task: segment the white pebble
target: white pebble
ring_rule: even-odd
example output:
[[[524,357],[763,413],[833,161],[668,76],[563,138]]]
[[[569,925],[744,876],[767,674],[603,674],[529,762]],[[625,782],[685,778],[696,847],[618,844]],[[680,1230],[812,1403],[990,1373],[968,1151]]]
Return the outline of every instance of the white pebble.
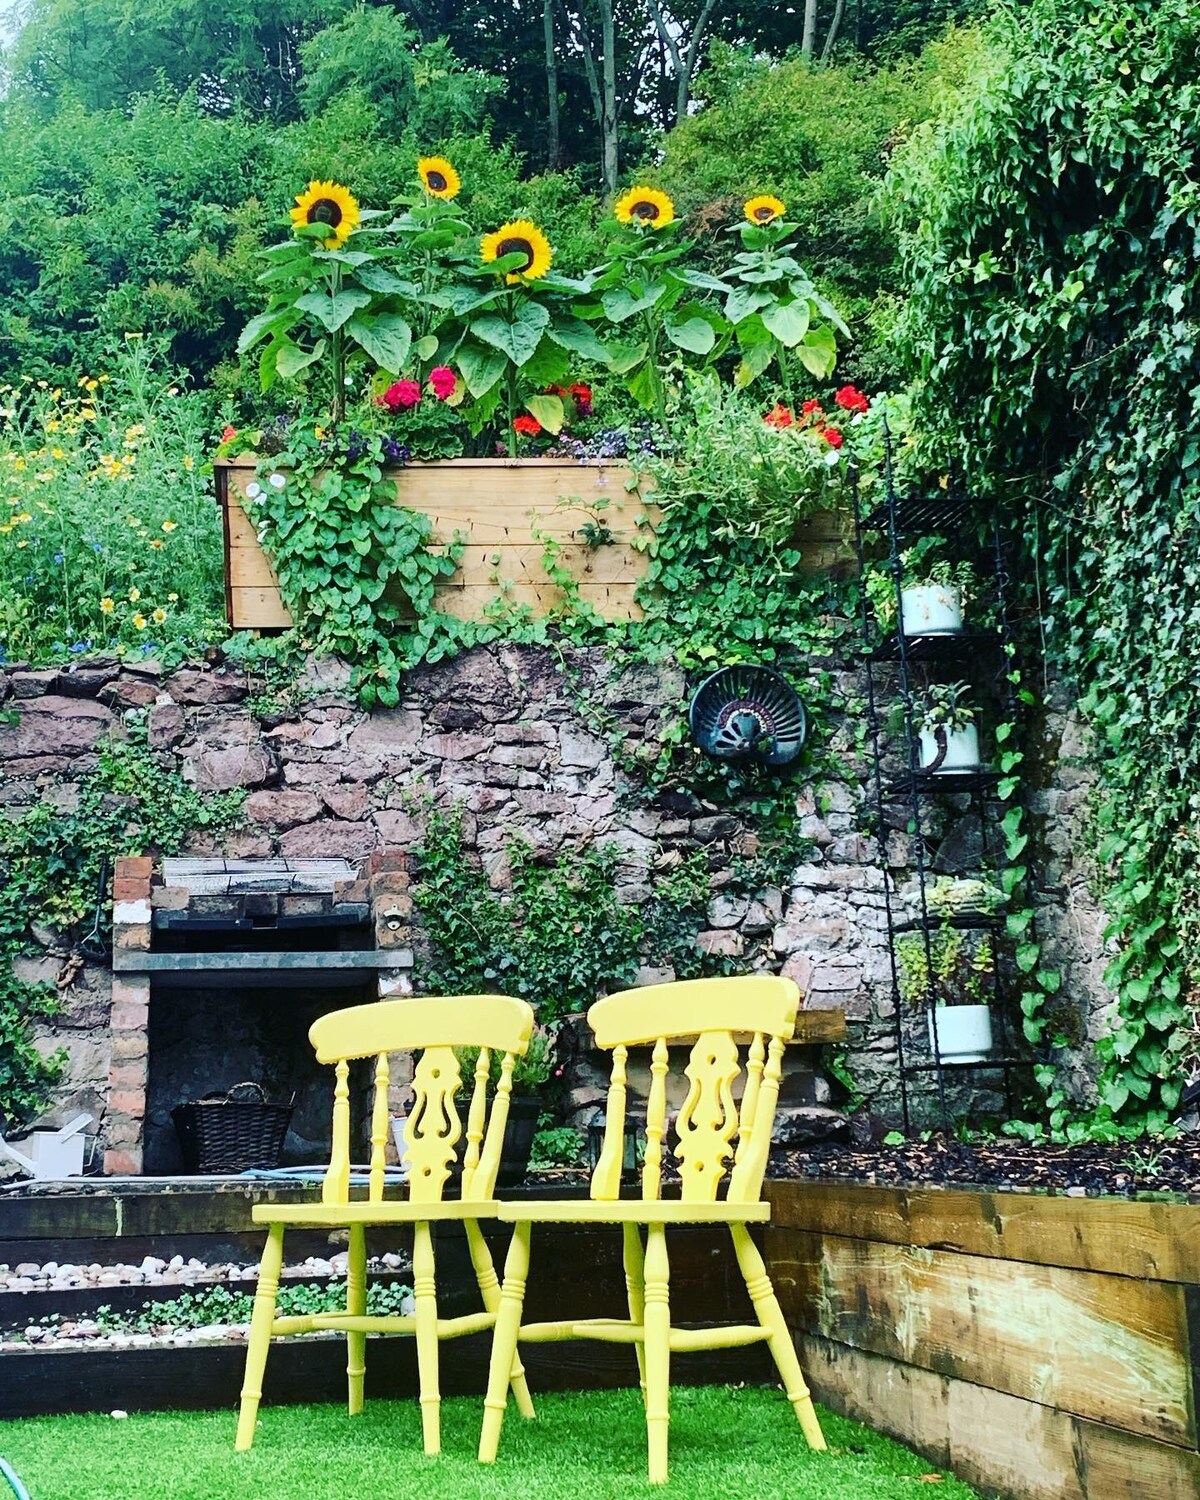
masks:
[[[128,1418],[128,1412],[120,1409],[115,1409],[110,1414],[113,1419],[120,1420],[124,1420]]]
[[[169,1260],[167,1269],[175,1271],[180,1270],[184,1267],[185,1263],[184,1257],[180,1255],[176,1255]]]

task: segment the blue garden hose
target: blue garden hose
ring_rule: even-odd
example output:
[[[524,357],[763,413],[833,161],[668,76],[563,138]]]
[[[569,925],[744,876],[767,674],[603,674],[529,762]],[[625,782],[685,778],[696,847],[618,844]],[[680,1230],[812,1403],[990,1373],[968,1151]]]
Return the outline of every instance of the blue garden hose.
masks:
[[[17,1500],[31,1500],[29,1493],[18,1476],[4,1458],[0,1456],[0,1477],[6,1480]]]

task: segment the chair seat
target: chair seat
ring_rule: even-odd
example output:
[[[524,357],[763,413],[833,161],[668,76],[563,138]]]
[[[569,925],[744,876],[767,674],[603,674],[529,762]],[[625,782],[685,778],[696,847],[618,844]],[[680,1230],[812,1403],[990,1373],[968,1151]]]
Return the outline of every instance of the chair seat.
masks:
[[[341,1203],[257,1204],[251,1211],[255,1223],[301,1226],[336,1226],[406,1223],[467,1219],[472,1220],[496,1218],[501,1204],[495,1200],[452,1200],[436,1202],[415,1202],[399,1200],[378,1203],[360,1202]]]
[[[660,1223],[664,1224],[765,1222],[770,1219],[771,1208],[768,1202],[733,1203],[725,1202],[686,1202],[679,1200],[646,1200],[636,1199],[609,1201],[561,1199],[523,1202],[499,1202],[497,1217],[503,1222]]]

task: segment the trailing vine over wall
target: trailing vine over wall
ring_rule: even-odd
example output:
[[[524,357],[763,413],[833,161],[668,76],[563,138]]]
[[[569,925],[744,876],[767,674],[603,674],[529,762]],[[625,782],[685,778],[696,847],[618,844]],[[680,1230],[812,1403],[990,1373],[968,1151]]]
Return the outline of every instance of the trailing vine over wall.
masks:
[[[1200,13],[1190,0],[1036,0],[1002,10],[990,29],[990,65],[940,127],[916,142],[895,172],[893,188],[909,224],[904,249],[910,292],[899,345],[919,380],[919,404],[942,449],[1021,519],[1049,651],[1077,683],[1101,780],[1093,813],[1119,1012],[1111,1034],[1102,1040],[1101,1114],[1158,1127],[1172,1116],[1188,1073],[1200,1073],[1200,900],[1195,874],[1200,848],[1200,674],[1196,669],[1200,600],[1200,389],[1195,375],[1200,326],[1200,193],[1193,169],[1200,147]]]

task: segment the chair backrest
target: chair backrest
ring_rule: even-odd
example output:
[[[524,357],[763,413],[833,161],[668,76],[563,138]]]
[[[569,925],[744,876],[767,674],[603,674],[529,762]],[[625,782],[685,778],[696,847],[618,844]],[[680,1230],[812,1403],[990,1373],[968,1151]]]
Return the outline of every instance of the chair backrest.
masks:
[[[774,976],[749,976],[680,982],[620,992],[596,1002],[587,1015],[599,1046],[614,1052],[603,1145],[591,1182],[591,1197],[607,1202],[619,1198],[626,1121],[628,1048],[653,1044],[646,1116],[646,1144],[641,1180],[643,1199],[660,1197],[667,1103],[668,1043],[695,1040],[684,1072],[690,1086],[676,1121],[683,1200],[695,1202],[714,1201],[733,1157],[727,1198],[735,1202],[757,1201],[762,1191],[778,1097],[784,1049],[793,1032],[801,992],[792,981]],[[734,1089],[743,1072],[738,1036],[749,1034],[740,1107],[735,1103]]]
[[[413,1078],[414,1103],[404,1130],[409,1168],[409,1198],[416,1202],[439,1202],[464,1130],[454,1101],[463,1081],[455,1047],[479,1048],[467,1119],[461,1197],[478,1200],[492,1197],[507,1123],[515,1060],[526,1052],[533,1032],[534,1014],[527,1002],[504,996],[472,995],[385,1001],[346,1008],[320,1017],[308,1032],[319,1062],[336,1066],[331,1157],[321,1192],[324,1202],[345,1203],[350,1199],[350,1061],[375,1057],[368,1200],[376,1203],[384,1197],[386,1145],[390,1128],[389,1092],[391,1052],[421,1052]],[[488,1081],[493,1052],[501,1054],[499,1079],[488,1111]]]

